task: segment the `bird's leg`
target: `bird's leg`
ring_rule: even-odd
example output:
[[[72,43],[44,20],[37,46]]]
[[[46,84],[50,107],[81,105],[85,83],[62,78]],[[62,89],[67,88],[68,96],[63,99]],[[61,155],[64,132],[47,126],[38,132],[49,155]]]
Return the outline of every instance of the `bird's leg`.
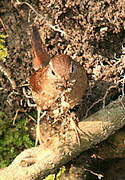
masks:
[[[79,128],[75,121],[73,121],[75,120],[71,118],[70,122],[73,129],[74,129],[77,140],[77,141],[80,146],[80,137]]]
[[[40,118],[41,108],[39,107],[37,107],[37,121],[36,134],[36,139],[35,146],[37,146],[38,142],[41,144],[41,139],[40,135],[41,137],[40,128]]]
[[[78,144],[80,145],[80,134],[83,134],[88,137],[90,136],[82,130],[80,128],[78,124],[77,118],[75,117],[74,119],[74,117],[70,119],[70,122],[72,127],[75,131],[76,136]]]
[[[36,147],[39,141],[40,145],[43,144],[44,141],[42,139],[40,129],[40,119],[44,117],[46,113],[46,111],[43,112],[42,116],[40,116],[41,110],[41,108],[39,107],[37,107],[37,121],[36,134],[36,140],[35,145]]]

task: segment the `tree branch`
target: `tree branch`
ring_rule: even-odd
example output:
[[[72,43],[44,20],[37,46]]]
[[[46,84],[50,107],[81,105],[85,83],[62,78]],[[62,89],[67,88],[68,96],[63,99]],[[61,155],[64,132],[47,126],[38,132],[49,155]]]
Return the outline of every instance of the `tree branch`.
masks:
[[[55,170],[63,165],[79,154],[79,153],[84,151],[90,148],[94,145],[104,140],[125,124],[125,110],[123,105],[125,102],[125,97],[124,99],[123,97],[122,102],[119,100],[115,101],[108,105],[104,108],[79,123],[79,127],[87,134],[92,138],[90,138],[86,135],[81,134],[80,139],[81,137],[81,142],[79,146],[78,142],[77,142],[75,134],[73,130],[66,133],[66,137],[68,137],[64,140],[60,140],[59,136],[52,137],[52,141],[50,145],[47,146],[49,147],[40,146],[25,150],[17,156],[13,162],[9,166],[5,168],[0,170],[0,180],[4,179],[5,180],[25,180],[34,180],[39,178],[43,178],[49,174],[54,172]]]

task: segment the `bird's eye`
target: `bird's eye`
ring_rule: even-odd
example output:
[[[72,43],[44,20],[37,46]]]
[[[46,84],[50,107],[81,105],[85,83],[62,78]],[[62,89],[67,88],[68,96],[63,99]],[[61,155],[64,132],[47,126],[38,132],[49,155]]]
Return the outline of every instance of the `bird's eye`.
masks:
[[[52,69],[51,72],[54,76],[55,74],[55,73]]]

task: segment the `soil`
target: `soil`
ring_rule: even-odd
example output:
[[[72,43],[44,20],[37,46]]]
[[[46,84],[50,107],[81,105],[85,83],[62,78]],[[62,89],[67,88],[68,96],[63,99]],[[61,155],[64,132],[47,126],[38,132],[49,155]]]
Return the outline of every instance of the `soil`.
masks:
[[[31,33],[31,27],[34,23],[39,28],[42,40],[46,45],[48,51],[51,57],[57,54],[65,53],[69,55],[84,66],[87,72],[89,82],[89,86],[87,94],[83,101],[83,103],[79,109],[79,113],[83,116],[87,114],[88,115],[102,108],[106,104],[122,95],[123,95],[123,78],[125,70],[125,46],[124,48],[125,40],[125,4],[123,0],[103,0],[99,1],[95,0],[66,0],[68,1],[62,0],[38,0],[34,1],[30,0],[26,1],[2,0],[0,3],[0,32],[7,34],[6,43],[9,55],[0,66],[4,66],[6,70],[11,72],[11,77],[16,84],[16,89],[12,89],[12,84],[5,72],[0,72],[0,110],[6,112],[11,119],[15,115],[17,110],[29,112],[34,108],[28,107],[27,98],[23,90],[24,88],[27,90],[29,89],[27,85],[28,79],[33,71],[32,64]],[[83,113],[83,108],[84,106],[85,112]]]

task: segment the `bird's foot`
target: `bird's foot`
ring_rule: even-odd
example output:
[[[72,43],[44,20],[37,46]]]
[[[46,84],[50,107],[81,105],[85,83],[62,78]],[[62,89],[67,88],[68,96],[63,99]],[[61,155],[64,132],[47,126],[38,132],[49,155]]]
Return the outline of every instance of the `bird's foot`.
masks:
[[[42,138],[39,125],[37,123],[36,132],[36,137],[35,146],[39,145],[38,144],[39,142],[40,145],[43,144]]]
[[[36,132],[36,139],[35,146],[39,145],[38,144],[38,141],[41,146],[44,142],[41,134],[40,127],[40,120],[46,115],[46,111],[45,110],[41,116],[40,115],[41,109],[37,109],[38,113],[37,123]]]
[[[79,145],[81,144],[81,140],[80,136],[82,133],[85,137],[86,135],[89,141],[90,137],[90,136],[80,128],[77,120],[77,119],[76,115],[75,118],[71,118],[70,120],[70,124],[72,127],[72,129],[74,129],[76,135],[77,141]]]

